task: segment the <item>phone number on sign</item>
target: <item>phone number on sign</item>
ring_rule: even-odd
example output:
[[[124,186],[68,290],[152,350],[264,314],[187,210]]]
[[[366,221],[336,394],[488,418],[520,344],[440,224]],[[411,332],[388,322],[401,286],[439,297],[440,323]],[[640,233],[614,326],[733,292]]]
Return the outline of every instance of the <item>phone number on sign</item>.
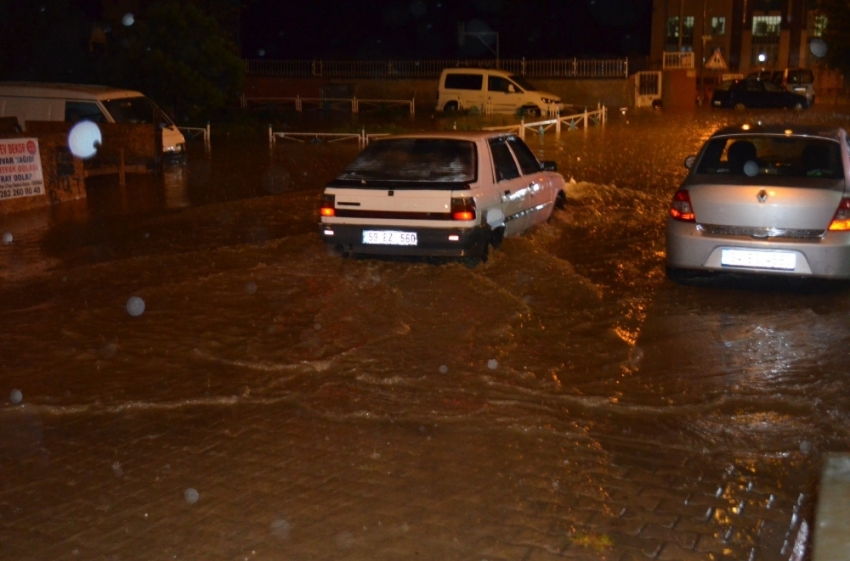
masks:
[[[24,187],[4,188],[0,188],[0,199],[6,199],[29,196],[39,195],[43,193],[41,185],[34,187]]]

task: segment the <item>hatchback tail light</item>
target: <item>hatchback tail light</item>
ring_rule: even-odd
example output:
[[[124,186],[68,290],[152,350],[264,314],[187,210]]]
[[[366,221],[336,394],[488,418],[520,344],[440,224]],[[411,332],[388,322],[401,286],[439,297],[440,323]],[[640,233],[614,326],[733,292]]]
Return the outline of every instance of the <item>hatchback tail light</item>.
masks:
[[[690,199],[688,191],[683,189],[680,189],[674,194],[669,213],[673,219],[686,222],[695,222],[695,214]]]
[[[830,224],[828,230],[833,231],[845,231],[850,230],[850,198],[843,198],[840,203]]]
[[[335,217],[335,195],[331,194],[324,194],[322,200],[320,211],[320,216],[325,217]]]
[[[476,218],[476,207],[474,198],[465,197],[451,198],[451,209],[450,209],[452,220],[464,221],[473,220]]]

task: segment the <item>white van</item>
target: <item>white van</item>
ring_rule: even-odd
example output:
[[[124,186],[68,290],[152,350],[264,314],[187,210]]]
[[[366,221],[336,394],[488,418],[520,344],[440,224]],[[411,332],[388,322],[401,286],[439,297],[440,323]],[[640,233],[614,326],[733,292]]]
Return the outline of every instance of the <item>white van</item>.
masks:
[[[563,110],[564,106],[559,96],[549,92],[539,91],[522,77],[502,70],[474,68],[449,68],[443,70],[439,79],[437,111],[454,111],[474,108],[485,113],[515,113],[521,111],[526,114],[538,116],[545,112],[550,113]]]
[[[21,130],[26,131],[26,121],[63,121],[73,123],[82,120],[119,123],[153,123],[156,118],[162,133],[163,153],[170,155],[181,155],[185,153],[185,138],[176,125],[148,98],[139,92],[97,85],[85,85],[50,83],[0,82],[0,117],[16,116]]]

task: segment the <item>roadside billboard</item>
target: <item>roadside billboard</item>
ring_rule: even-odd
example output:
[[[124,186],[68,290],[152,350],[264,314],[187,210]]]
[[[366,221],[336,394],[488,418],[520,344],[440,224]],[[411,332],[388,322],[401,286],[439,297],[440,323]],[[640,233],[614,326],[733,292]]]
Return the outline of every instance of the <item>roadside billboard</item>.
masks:
[[[14,138],[12,139],[0,139],[0,200],[41,195],[45,192],[39,147],[37,138]]]

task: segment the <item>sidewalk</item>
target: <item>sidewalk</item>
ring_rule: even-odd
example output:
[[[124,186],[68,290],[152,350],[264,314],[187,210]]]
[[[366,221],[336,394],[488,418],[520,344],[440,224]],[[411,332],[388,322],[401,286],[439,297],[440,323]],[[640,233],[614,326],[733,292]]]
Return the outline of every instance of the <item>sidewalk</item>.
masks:
[[[7,560],[277,559],[471,559],[742,560],[747,559],[788,560],[802,515],[811,509],[811,497],[788,492],[806,468],[794,459],[725,458],[675,449],[661,450],[627,437],[592,438],[578,431],[569,435],[524,431],[496,425],[487,434],[468,430],[461,422],[422,426],[413,419],[371,419],[341,414],[315,414],[301,404],[252,402],[248,397],[230,402],[92,413],[54,412],[24,406],[4,411],[0,462],[0,549]]]

